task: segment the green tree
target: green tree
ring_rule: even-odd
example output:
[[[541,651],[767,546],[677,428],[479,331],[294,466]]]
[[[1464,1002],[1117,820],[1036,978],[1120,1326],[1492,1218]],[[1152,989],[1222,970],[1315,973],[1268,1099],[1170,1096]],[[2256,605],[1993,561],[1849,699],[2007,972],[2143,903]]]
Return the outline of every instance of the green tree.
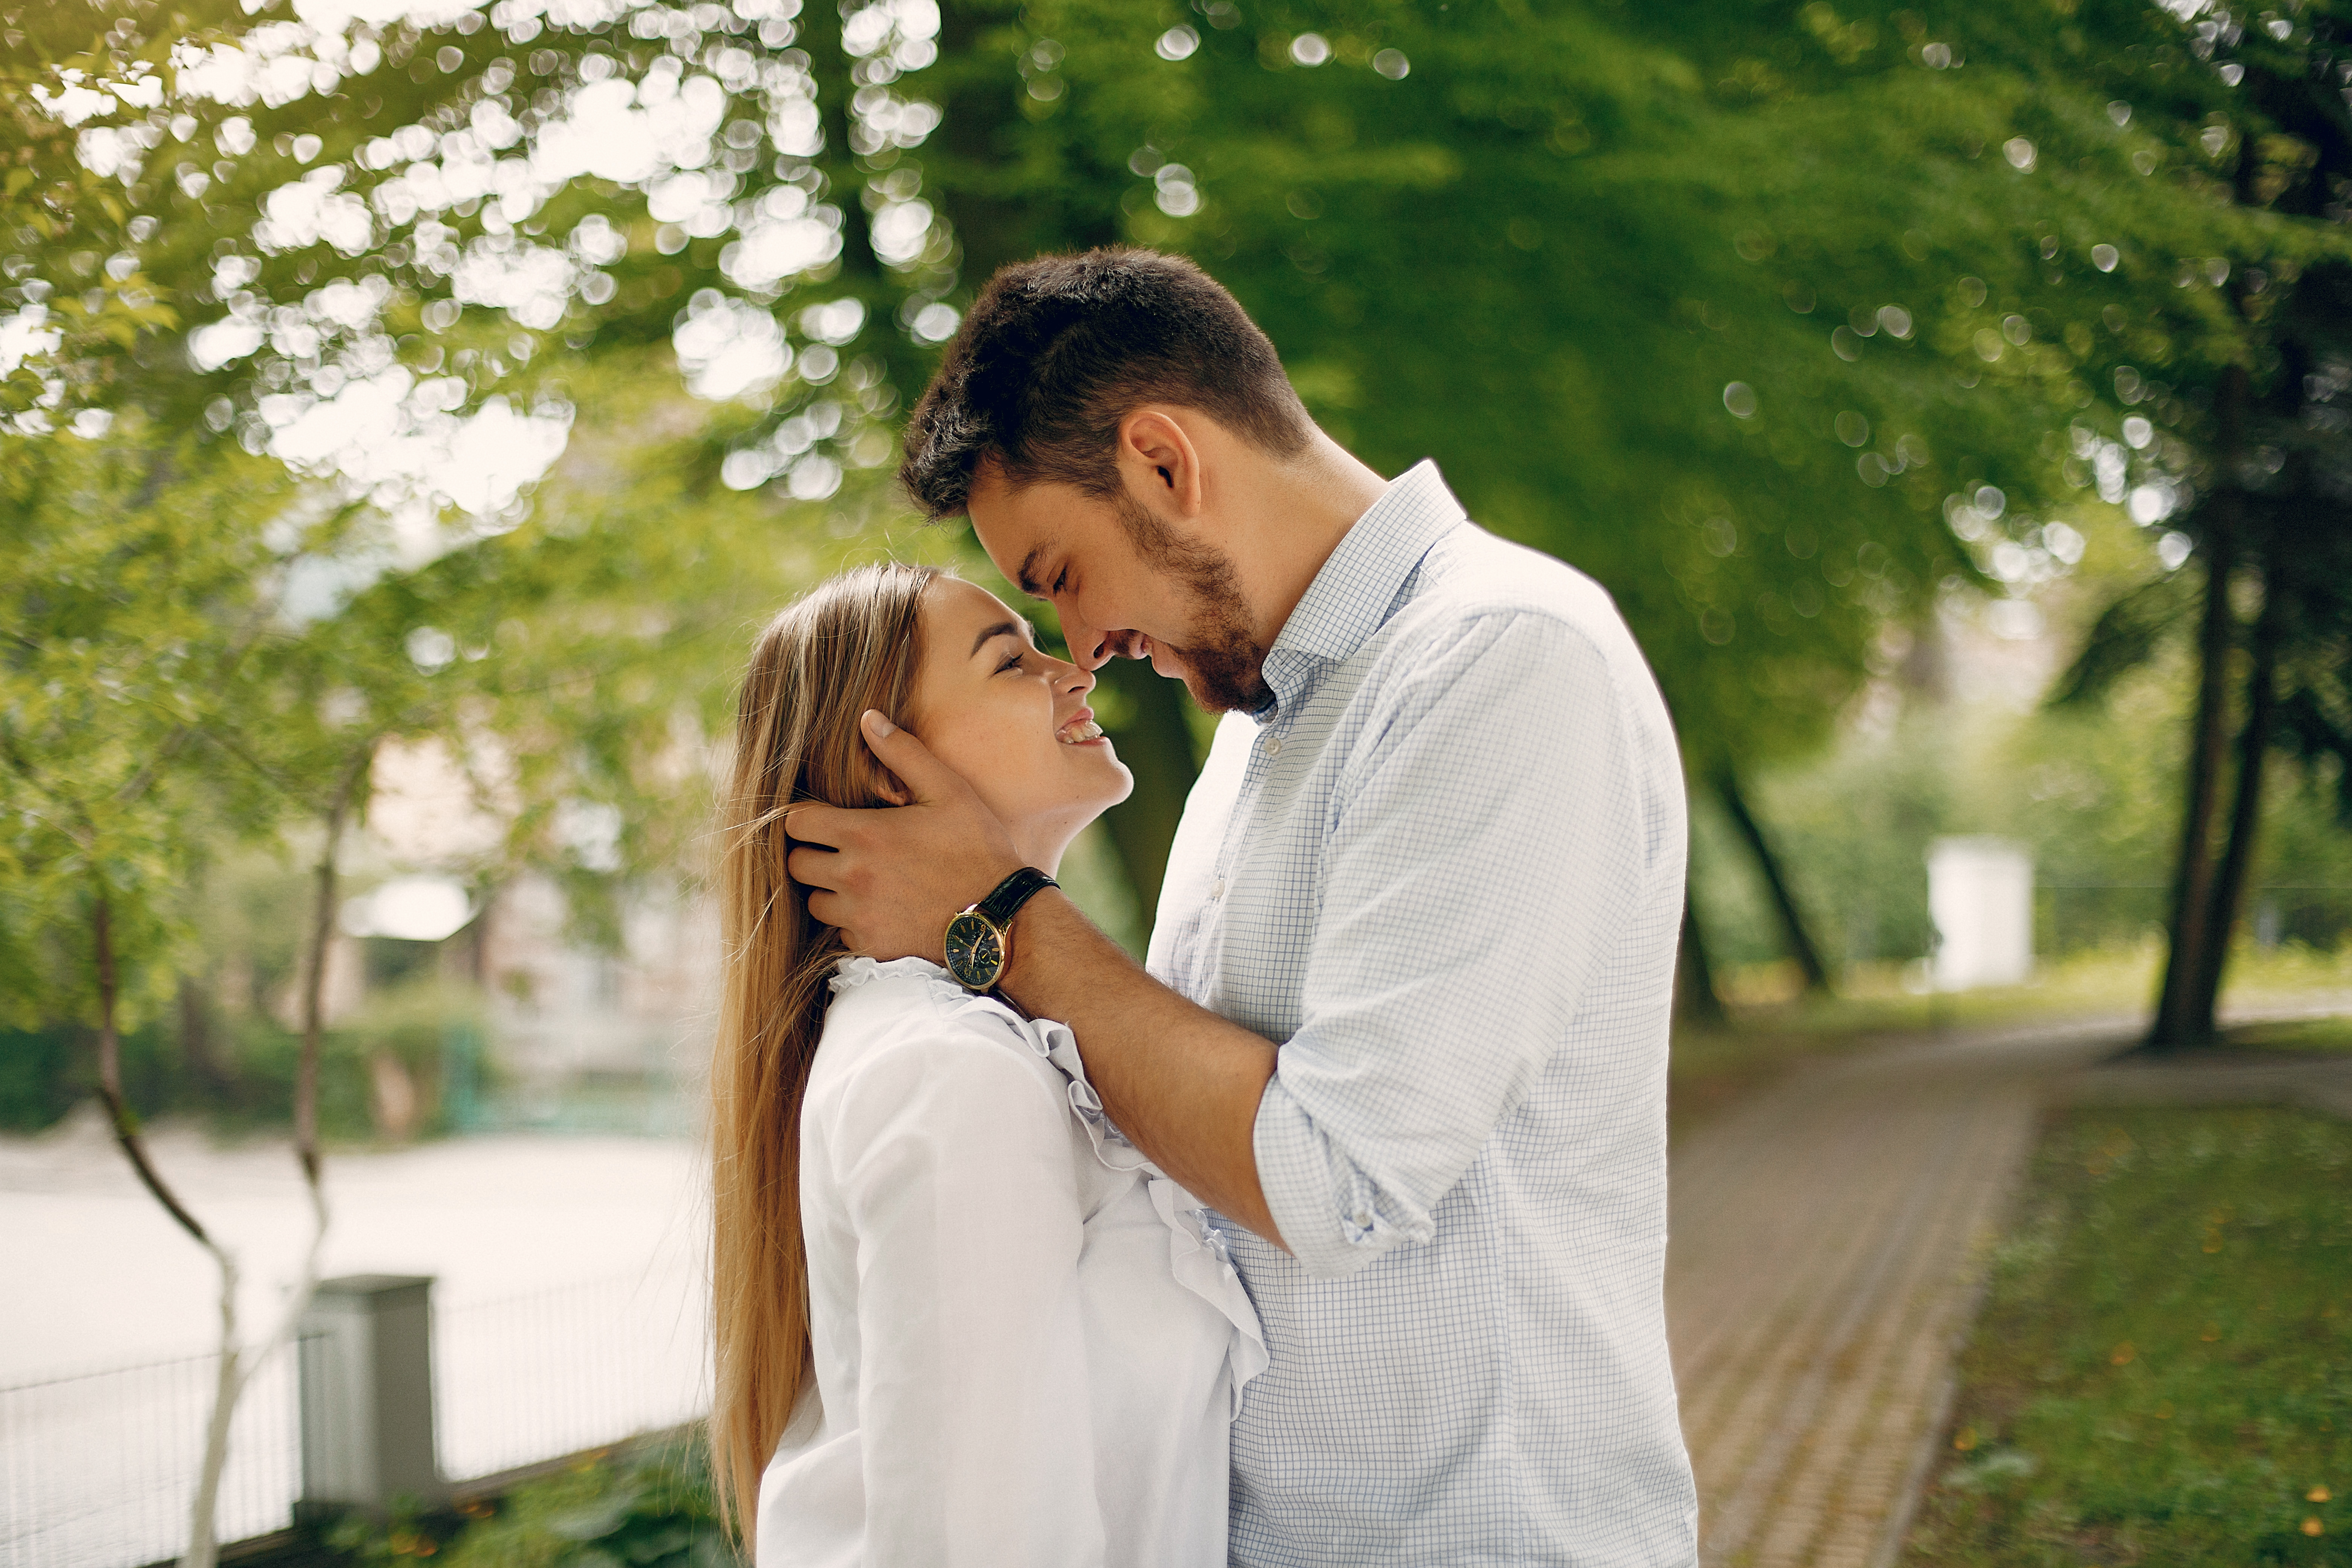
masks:
[[[98,1090],[135,1172],[220,1271],[220,1371],[190,1531],[189,1561],[213,1560],[212,1509],[237,1394],[302,1309],[326,1227],[316,1116],[324,952],[337,906],[337,855],[382,742],[436,735],[491,764],[516,857],[555,859],[594,879],[680,858],[678,836],[648,830],[694,790],[700,718],[736,651],[727,637],[827,550],[775,549],[776,502],[731,497],[700,418],[615,460],[561,514],[531,520],[522,490],[575,411],[551,380],[523,374],[578,280],[478,235],[471,270],[441,253],[439,231],[392,239],[339,185],[299,173],[382,104],[337,93],[375,45],[276,16],[214,18],[134,4],[0,14],[11,56],[0,99],[21,135],[5,174],[0,488],[13,525],[0,540],[8,641],[0,655],[0,822],[5,822],[0,954],[16,1021],[95,1026]],[[307,820],[320,829],[292,1120],[315,1224],[302,1275],[277,1326],[247,1346],[236,1321],[237,1264],[150,1159],[121,1075],[121,1030],[167,996],[187,952],[188,890],[218,851]],[[604,419],[625,411],[677,426],[691,399],[617,392],[648,354],[625,344],[603,356]],[[673,474],[667,499],[702,507],[696,528],[647,528],[665,498],[648,486],[648,452]],[[586,851],[559,827],[564,807],[606,810],[613,828]],[[421,300],[398,268],[424,252],[416,276],[458,281]],[[500,301],[468,316],[452,289]],[[458,110],[479,110],[482,81],[469,78]],[[223,154],[162,166],[177,147]],[[478,147],[506,134],[478,112]]]
[[[2352,558],[2352,516],[2344,508],[2345,418],[2332,405],[2346,383],[2352,271],[2339,193],[2352,168],[2352,118],[2334,83],[2352,60],[2339,8],[2322,5],[2247,19],[2192,0],[2163,5],[2071,5],[2043,28],[1988,27],[1986,13],[1952,16],[1956,47],[2015,84],[2014,133],[2000,148],[2027,187],[2047,178],[2052,206],[2036,248],[2011,275],[2027,322],[2063,341],[2084,415],[2071,426],[2062,477],[2120,503],[2160,537],[2148,574],[2108,605],[2058,698],[2090,700],[2176,631],[2192,636],[2199,677],[2168,923],[2169,953],[2149,1044],[2166,1048],[2208,1039],[2262,823],[2266,760],[2284,742],[2310,761],[2352,761],[2344,581]],[[2200,568],[2194,595],[2166,579],[2193,554]],[[2070,370],[2054,354],[2043,375]]]
[[[210,1561],[212,1505],[226,1449],[228,1415],[254,1363],[290,1330],[290,1315],[249,1355],[236,1328],[237,1258],[184,1204],[150,1156],[122,1085],[121,1032],[168,994],[189,885],[213,843],[262,833],[281,810],[245,759],[270,743],[255,700],[269,618],[270,553],[254,528],[222,525],[291,489],[281,468],[232,448],[205,455],[128,420],[106,438],[59,437],[15,453],[5,478],[15,526],[0,547],[13,628],[0,663],[0,802],[10,827],[11,928],[0,934],[11,971],[34,982],[10,996],[25,1023],[87,1020],[96,1026],[97,1095],[138,1178],[219,1268],[222,1335],[218,1387],[192,1529],[194,1561]],[[295,1109],[299,1150],[316,1223],[297,1300],[308,1294],[326,1223],[315,1142],[317,1014],[314,984]]]

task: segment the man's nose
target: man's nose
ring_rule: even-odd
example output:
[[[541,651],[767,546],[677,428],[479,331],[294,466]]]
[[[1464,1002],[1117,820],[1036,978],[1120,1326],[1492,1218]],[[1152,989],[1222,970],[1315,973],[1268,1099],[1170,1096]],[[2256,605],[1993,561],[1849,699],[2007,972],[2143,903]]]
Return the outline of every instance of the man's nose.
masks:
[[[1073,660],[1082,670],[1090,671],[1098,668],[1113,656],[1104,631],[1089,625],[1075,612],[1066,612],[1061,618],[1064,637]]]

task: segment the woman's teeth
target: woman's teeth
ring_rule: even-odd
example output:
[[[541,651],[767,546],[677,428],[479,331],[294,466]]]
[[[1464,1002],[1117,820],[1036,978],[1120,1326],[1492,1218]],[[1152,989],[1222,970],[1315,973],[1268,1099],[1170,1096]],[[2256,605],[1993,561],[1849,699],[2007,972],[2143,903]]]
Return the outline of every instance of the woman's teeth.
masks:
[[[1068,726],[1056,732],[1059,742],[1067,745],[1080,744],[1103,737],[1104,731],[1098,723],[1090,720],[1084,722]]]

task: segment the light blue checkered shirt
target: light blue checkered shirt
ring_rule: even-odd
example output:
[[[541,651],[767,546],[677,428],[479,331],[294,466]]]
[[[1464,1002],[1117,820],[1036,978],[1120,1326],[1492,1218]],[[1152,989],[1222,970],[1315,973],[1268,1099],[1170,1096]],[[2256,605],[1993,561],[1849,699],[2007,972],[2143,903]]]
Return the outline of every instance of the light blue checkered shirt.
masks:
[[[1254,1131],[1260,1180],[1292,1257],[1234,1226],[1230,1242],[1267,1331],[1273,1365],[1253,1383],[1233,1436],[1232,1561],[1249,1565],[1691,1564],[1696,1561],[1696,1498],[1676,1415],[1661,1297],[1666,1214],[1664,1100],[1669,1009],[1685,865],[1685,803],[1675,738],[1652,676],[1606,594],[1580,573],[1471,525],[1432,464],[1395,480],[1330,555],[1266,657],[1270,708],[1224,719],[1176,836],[1150,947],[1150,973],[1188,997],[1283,1046]]]

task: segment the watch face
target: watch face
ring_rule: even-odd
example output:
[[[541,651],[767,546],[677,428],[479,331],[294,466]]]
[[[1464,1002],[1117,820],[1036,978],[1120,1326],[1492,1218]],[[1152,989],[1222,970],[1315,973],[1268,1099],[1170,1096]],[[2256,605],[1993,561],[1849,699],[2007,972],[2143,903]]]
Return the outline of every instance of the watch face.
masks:
[[[944,944],[947,967],[959,982],[973,990],[986,989],[995,984],[1003,966],[1004,957],[1001,935],[983,917],[968,910],[954,917],[947,927]]]

